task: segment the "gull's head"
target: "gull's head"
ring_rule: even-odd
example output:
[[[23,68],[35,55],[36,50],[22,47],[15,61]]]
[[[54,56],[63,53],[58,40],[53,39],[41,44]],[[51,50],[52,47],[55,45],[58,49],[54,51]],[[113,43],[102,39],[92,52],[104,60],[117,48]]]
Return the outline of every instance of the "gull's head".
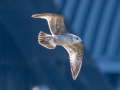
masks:
[[[82,41],[80,37],[74,35],[73,38],[74,43],[79,43],[84,44]]]

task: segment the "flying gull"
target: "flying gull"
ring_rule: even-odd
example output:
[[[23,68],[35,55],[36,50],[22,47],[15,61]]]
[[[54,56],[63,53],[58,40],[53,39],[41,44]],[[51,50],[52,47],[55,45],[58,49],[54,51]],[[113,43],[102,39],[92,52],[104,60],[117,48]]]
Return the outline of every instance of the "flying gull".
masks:
[[[84,46],[82,40],[80,39],[81,38],[68,32],[65,27],[64,22],[64,17],[61,15],[48,13],[44,13],[42,14],[35,14],[31,16],[34,18],[42,18],[47,20],[49,26],[50,32],[51,30],[52,35],[47,34],[41,31],[40,32],[38,36],[38,43],[45,47],[49,49],[53,49],[57,46],[56,45],[64,46],[63,47],[68,51],[70,60],[71,71],[73,79],[73,80],[77,80],[76,79],[80,71],[82,63],[84,50]]]

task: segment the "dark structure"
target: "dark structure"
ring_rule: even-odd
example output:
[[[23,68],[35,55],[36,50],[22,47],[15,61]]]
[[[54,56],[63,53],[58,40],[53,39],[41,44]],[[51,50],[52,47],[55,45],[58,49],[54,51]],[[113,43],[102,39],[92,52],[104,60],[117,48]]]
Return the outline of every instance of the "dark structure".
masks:
[[[95,22],[90,22],[90,16],[90,7],[94,6],[93,2],[94,3],[98,3],[97,1],[102,1],[104,1],[99,4],[102,5],[108,5],[105,3],[110,3],[105,0],[96,0],[96,1],[90,0],[86,6],[85,2],[80,4],[86,7],[81,7],[81,11],[86,11],[85,17],[80,19],[81,22],[78,21],[82,27],[78,30],[72,27],[78,23],[75,21],[73,17],[77,15],[80,15],[80,12],[76,11],[75,11],[79,5],[80,1],[82,2],[82,0],[77,0],[73,4],[68,1],[70,0],[61,0],[61,2],[55,2],[59,0],[53,0],[53,2],[50,0],[25,0],[17,1],[19,0],[4,1],[2,0],[0,4],[0,90],[32,90],[33,87],[41,85],[45,85],[49,87],[50,90],[113,90],[117,87],[115,82],[113,86],[108,80],[110,80],[102,73],[99,70],[94,62],[97,59],[94,60],[91,52],[97,52],[97,48],[93,51],[92,51],[94,46],[97,46],[94,44],[96,44],[93,39],[87,40],[85,37],[90,35],[87,27],[91,27],[89,30],[93,30],[94,35],[93,36],[97,34],[99,35],[96,30],[101,28],[98,28],[101,17],[97,18],[97,21],[92,20]],[[37,38],[39,31],[43,29],[46,33],[50,33],[49,30],[48,26],[46,21],[44,20],[35,19],[31,18],[31,15],[35,13],[47,13],[45,12],[52,13],[56,13],[61,14],[63,13],[66,17],[66,23],[67,29],[71,32],[76,33],[82,37],[83,41],[85,41],[86,48],[84,58],[83,65],[80,73],[76,81],[73,81],[71,75],[69,63],[68,54],[62,47],[58,47],[54,50],[48,50],[42,47],[38,44]],[[115,18],[116,17],[119,21],[120,19],[116,16],[118,15],[119,17],[118,6],[119,0],[110,0],[110,2],[115,6],[110,6],[115,8],[113,10],[115,14],[111,14],[112,20],[109,18],[111,23],[105,23],[107,27],[106,28],[108,30],[109,34],[110,35],[114,36],[114,34],[112,35],[112,27],[108,27],[114,25],[117,27],[118,23]],[[68,5],[73,5],[74,10],[70,10],[75,12],[69,12],[68,14],[64,14],[64,12],[68,13],[67,12],[69,9],[67,11],[66,7],[71,7]],[[115,32],[113,31],[116,35],[118,34],[117,30],[119,30],[118,28],[114,28]],[[119,56],[120,51],[115,51],[115,55]],[[117,50],[119,49],[120,43],[118,43],[117,45],[116,43]],[[89,25],[88,22],[89,21],[90,23],[94,23],[96,27],[93,27],[93,24]],[[103,7],[101,5],[100,13],[101,15]],[[111,36],[110,36],[106,39],[106,42]],[[117,78],[113,78],[114,82]],[[104,34],[104,29],[102,29],[102,31]],[[103,42],[105,46],[107,43]],[[100,27],[105,28],[105,26],[102,26]],[[61,53],[57,53],[58,50]],[[82,15],[78,17],[82,17],[83,13]],[[105,36],[107,32],[106,30],[105,34]],[[90,50],[91,46],[93,48]],[[73,22],[76,22],[76,24],[75,23],[73,24]],[[90,48],[87,46],[90,45]],[[41,90],[43,89],[40,86]],[[105,50],[103,55],[105,54]],[[98,53],[96,56],[99,55]],[[91,15],[93,17],[95,16]],[[114,23],[111,22],[114,21]],[[87,19],[88,21],[86,22]]]

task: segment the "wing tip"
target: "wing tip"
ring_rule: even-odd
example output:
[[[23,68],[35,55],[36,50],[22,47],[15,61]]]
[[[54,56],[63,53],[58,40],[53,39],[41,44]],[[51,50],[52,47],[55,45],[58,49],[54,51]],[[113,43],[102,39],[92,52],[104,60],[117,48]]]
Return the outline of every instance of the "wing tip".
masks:
[[[77,74],[72,72],[72,76],[73,80],[76,80],[78,75],[78,72]]]
[[[41,18],[39,16],[41,15],[38,14],[34,14],[30,17],[37,18]]]
[[[73,80],[76,80],[78,76],[79,72],[80,74],[81,64],[80,67],[72,67],[75,65],[71,65],[71,71]]]
[[[73,80],[76,80],[77,77],[72,76]]]
[[[44,13],[40,14],[34,14],[30,17],[37,18],[47,17],[45,16],[49,17],[48,16],[52,17],[50,16],[55,16],[64,18],[64,16],[59,14],[53,13]]]

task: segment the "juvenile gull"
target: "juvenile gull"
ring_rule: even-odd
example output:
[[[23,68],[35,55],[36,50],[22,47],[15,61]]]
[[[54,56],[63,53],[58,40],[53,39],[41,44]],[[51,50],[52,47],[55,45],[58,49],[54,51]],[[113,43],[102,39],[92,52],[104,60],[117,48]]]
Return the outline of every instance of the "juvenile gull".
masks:
[[[80,37],[77,36],[69,33],[66,29],[64,23],[64,17],[60,15],[56,14],[45,13],[41,14],[35,14],[31,16],[34,18],[42,18],[47,20],[49,26],[50,32],[51,30],[52,35],[47,34],[41,31],[40,32],[38,36],[38,43],[45,47],[49,49],[54,49],[56,46],[57,45],[63,46],[68,52],[69,53],[70,63],[71,69],[73,80],[77,80],[76,79],[80,71],[82,63],[83,58],[84,48],[82,40],[81,41]]]

